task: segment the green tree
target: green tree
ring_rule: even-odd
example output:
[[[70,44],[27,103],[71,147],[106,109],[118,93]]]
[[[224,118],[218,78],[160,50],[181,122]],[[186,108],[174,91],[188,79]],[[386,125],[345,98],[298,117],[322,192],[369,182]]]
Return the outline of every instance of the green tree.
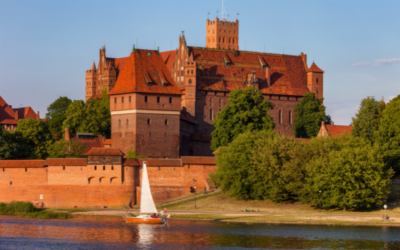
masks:
[[[85,103],[81,100],[75,100],[69,105],[67,110],[65,114],[65,119],[63,122],[63,131],[65,131],[65,128],[69,128],[70,132],[70,133],[74,134],[77,132],[89,132],[87,131],[80,131],[79,129],[85,118]]]
[[[64,141],[66,140],[61,140],[57,142],[56,142],[52,145],[51,146],[49,150],[49,158],[84,158],[85,156],[86,151],[86,147],[83,143],[78,141],[72,140]]]
[[[321,122],[326,120],[325,109],[326,109],[323,103],[323,98],[320,99],[316,98],[315,93],[311,92],[306,93],[299,103],[296,104],[294,111],[295,119],[293,124],[293,128],[295,132],[295,137],[300,138],[311,138],[316,136],[321,126]]]
[[[215,150],[222,146],[226,146],[241,134],[247,131],[268,130],[272,130],[274,127],[274,122],[267,112],[272,108],[272,104],[263,98],[261,91],[257,90],[253,87],[251,87],[244,89],[238,89],[231,92],[229,96],[229,102],[218,114],[213,124],[215,129],[212,133],[211,149]]]
[[[147,158],[146,156],[136,155],[136,150],[133,150],[130,148],[127,153],[126,156],[127,159],[132,159],[143,158]]]
[[[392,170],[385,171],[382,159],[378,157],[372,145],[365,139],[352,137],[348,142],[344,142],[343,146],[341,150],[332,150],[327,156],[315,158],[307,164],[307,174],[306,181],[303,187],[301,200],[311,205],[318,206],[320,202],[323,208],[336,207],[345,209],[349,208],[369,208],[383,203],[390,192],[390,178],[394,175]]]
[[[63,123],[66,118],[66,112],[68,108],[68,107],[72,102],[69,98],[65,97],[60,97],[48,106],[46,116],[46,118],[49,125],[49,129],[52,134],[54,139],[57,140],[63,137]]]
[[[351,133],[355,136],[367,139],[372,144],[375,140],[375,132],[378,131],[382,112],[382,107],[380,102],[373,97],[367,97],[361,101],[360,107],[355,117],[351,118],[353,123]]]
[[[15,132],[8,132],[4,130],[2,126],[0,126],[0,160],[13,159],[30,159],[33,155],[33,149],[26,139],[22,137],[21,133]]]
[[[385,163],[387,169],[392,168],[396,172],[400,172],[400,95],[390,101],[383,112],[383,116],[380,120],[379,128],[376,134],[376,143],[379,150],[379,154],[383,159]]]
[[[92,98],[88,99],[85,105],[85,116],[81,125],[79,128],[81,132],[91,132],[96,135],[101,135],[109,139],[111,135],[111,116],[109,102],[109,97],[103,94],[103,96],[101,99],[97,98],[92,99]]]
[[[29,145],[33,148],[33,154],[32,158],[39,159],[45,159],[48,155],[47,151],[49,147],[52,143],[52,137],[47,124],[41,120],[32,119],[27,117],[26,119],[22,119],[18,121],[16,132],[21,134],[23,138],[27,140]]]

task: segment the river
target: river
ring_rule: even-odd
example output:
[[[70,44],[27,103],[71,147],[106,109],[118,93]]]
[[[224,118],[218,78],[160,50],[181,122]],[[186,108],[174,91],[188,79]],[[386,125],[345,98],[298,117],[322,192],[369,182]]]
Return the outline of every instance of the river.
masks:
[[[0,249],[134,249],[400,249],[400,227],[365,227],[298,225],[276,225],[211,222],[180,220],[172,220],[166,225],[138,225],[126,224],[122,221],[62,220],[50,220],[30,219],[6,216],[0,216]]]

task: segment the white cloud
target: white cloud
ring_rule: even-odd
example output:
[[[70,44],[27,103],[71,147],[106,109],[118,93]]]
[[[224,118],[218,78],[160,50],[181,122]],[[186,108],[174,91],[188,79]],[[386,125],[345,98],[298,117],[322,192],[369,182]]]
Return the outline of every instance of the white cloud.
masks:
[[[371,62],[367,61],[364,62],[356,63],[349,65],[353,67],[364,66],[371,64]]]
[[[391,95],[388,97],[388,101],[390,101],[397,96]]]
[[[374,66],[390,65],[391,64],[400,63],[400,58],[394,58],[390,59],[376,59],[374,62]]]

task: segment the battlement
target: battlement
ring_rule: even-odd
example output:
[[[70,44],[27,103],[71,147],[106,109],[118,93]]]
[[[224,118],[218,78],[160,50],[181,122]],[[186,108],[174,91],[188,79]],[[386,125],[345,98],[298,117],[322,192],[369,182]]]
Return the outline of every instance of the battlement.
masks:
[[[219,26],[234,26],[238,27],[239,25],[239,21],[237,20],[233,21],[235,22],[225,21],[220,21],[219,18],[215,18],[215,20],[214,21],[208,20],[207,21],[207,26],[212,26],[210,25]]]

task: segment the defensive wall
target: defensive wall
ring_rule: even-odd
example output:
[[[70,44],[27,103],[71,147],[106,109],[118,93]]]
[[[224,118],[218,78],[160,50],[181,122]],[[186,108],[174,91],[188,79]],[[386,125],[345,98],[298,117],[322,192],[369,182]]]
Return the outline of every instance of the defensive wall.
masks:
[[[197,191],[208,190],[214,188],[209,179],[209,173],[215,170],[215,157],[184,157],[176,159],[125,159],[121,156],[111,155],[93,156],[87,158],[75,159],[18,160],[0,160],[0,202],[22,201],[43,202],[45,207],[60,208],[105,207],[121,207],[130,204],[138,204],[140,200],[140,184],[143,162],[147,162],[149,180],[154,200],[159,201],[191,192],[196,187]]]

